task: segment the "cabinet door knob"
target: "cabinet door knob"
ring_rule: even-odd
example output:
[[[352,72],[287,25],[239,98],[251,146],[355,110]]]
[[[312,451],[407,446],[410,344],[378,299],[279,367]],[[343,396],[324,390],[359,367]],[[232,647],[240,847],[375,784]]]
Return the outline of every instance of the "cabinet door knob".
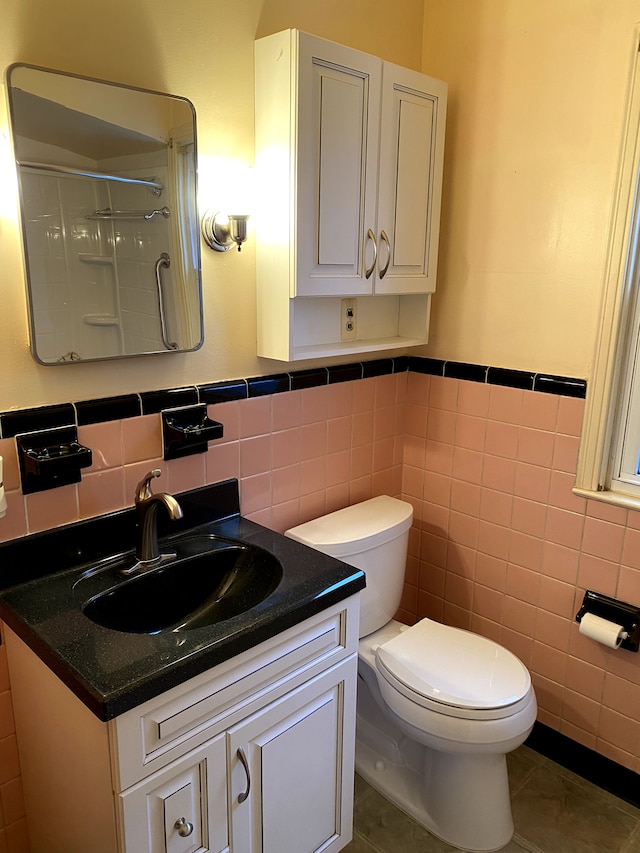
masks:
[[[383,279],[387,272],[389,267],[391,255],[391,250],[389,238],[385,230],[381,230],[381,235],[380,233],[381,240],[385,242],[387,249],[387,257],[385,265],[380,270],[379,275],[380,279]]]
[[[367,238],[371,240],[373,244],[374,253],[372,262],[370,267],[365,270],[365,278],[369,279],[373,272],[375,268],[377,259],[377,244],[376,237],[374,233],[370,227],[367,233]]]
[[[193,823],[187,821],[185,817],[182,817],[175,821],[174,827],[178,832],[181,837],[187,837],[193,832],[194,828]]]
[[[237,749],[237,754],[238,758],[242,764],[245,771],[247,783],[246,790],[242,792],[238,795],[238,803],[243,803],[249,796],[251,784],[250,772],[248,762],[244,751],[241,747]]]

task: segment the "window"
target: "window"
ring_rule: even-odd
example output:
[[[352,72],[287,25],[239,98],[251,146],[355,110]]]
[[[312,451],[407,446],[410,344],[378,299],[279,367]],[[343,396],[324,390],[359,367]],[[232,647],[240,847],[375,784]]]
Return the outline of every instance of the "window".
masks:
[[[581,495],[633,507],[640,507],[640,29],[635,32],[635,47],[631,70],[628,111],[622,149],[610,242],[599,337],[592,378],[589,382],[575,491]]]

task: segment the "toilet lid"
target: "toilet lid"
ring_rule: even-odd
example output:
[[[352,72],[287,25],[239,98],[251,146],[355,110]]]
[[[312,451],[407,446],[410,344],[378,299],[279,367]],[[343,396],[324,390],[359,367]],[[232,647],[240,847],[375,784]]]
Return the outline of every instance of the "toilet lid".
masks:
[[[428,619],[424,619],[412,627],[379,646],[376,651],[379,672],[387,679],[389,675],[410,691],[433,702],[470,709],[488,709],[505,707],[520,701],[527,693],[531,684],[529,672],[517,657],[497,643],[475,634],[438,623]]]

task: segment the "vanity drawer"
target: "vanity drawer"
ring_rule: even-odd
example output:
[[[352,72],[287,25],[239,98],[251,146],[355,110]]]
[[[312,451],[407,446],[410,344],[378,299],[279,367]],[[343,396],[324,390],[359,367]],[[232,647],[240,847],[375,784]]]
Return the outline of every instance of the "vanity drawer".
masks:
[[[109,723],[116,785],[121,791],[239,721],[280,696],[357,651],[359,612],[358,595],[333,606],[245,652],[116,718]]]
[[[206,853],[228,853],[228,828],[226,802],[227,779],[226,772],[226,746],[223,734],[135,785],[117,798],[123,853]],[[180,835],[180,824],[186,827]]]

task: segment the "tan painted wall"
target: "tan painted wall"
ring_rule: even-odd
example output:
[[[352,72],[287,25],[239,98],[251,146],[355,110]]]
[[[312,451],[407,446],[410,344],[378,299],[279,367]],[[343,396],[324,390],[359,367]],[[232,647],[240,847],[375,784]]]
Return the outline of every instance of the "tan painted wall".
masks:
[[[415,68],[421,67],[423,0],[330,0],[245,0],[226,9],[204,0],[136,0],[111,0],[107,5],[65,0],[53,4],[40,0],[4,0],[0,33],[0,67],[21,61],[181,95],[193,100],[198,119],[201,186],[207,186],[216,157],[253,163],[253,46],[254,38],[292,25]],[[203,281],[205,296],[205,346],[199,353],[58,368],[37,366],[29,353],[24,284],[5,99],[0,102],[0,286],[3,298],[0,313],[0,410],[228,378],[264,374],[281,369],[281,364],[255,357],[255,269],[253,244],[249,243],[240,256],[234,253],[222,256],[206,250],[203,254]]]
[[[640,6],[631,0],[426,0],[423,70],[450,82],[450,97],[440,270],[428,354],[434,357],[589,378],[602,285],[635,22],[640,20]]]
[[[216,157],[253,161],[253,38],[289,26],[297,26],[448,80],[450,96],[439,284],[434,303],[431,344],[418,352],[441,358],[589,378],[595,339],[632,44],[633,26],[640,13],[636,0],[540,0],[534,4],[511,0],[425,0],[424,29],[421,0],[352,0],[348,3],[286,0],[248,0],[220,19],[203,0],[188,0],[179,6],[166,0],[114,1],[104,8],[69,0],[52,5],[41,0],[6,0],[0,39],[0,64],[21,60],[181,94],[192,99],[198,112],[201,177],[206,186]],[[203,254],[206,342],[200,353],[58,369],[38,367],[29,355],[24,287],[4,101],[0,107],[0,247],[3,305],[0,315],[0,409],[272,372],[284,365],[255,357],[254,254],[251,242],[240,257]]]

